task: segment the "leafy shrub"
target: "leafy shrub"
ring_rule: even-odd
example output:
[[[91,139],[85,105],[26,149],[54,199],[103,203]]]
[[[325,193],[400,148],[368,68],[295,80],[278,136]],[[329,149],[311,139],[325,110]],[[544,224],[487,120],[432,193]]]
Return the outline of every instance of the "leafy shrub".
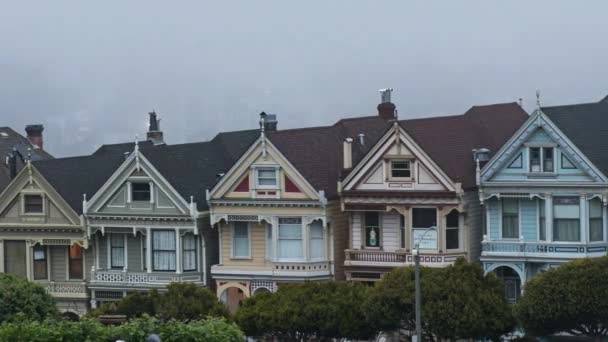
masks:
[[[55,300],[48,294],[44,288],[39,285],[16,276],[9,274],[0,274],[0,323],[7,322],[25,320],[31,320],[40,321],[45,319],[58,317],[58,311],[55,305]]]

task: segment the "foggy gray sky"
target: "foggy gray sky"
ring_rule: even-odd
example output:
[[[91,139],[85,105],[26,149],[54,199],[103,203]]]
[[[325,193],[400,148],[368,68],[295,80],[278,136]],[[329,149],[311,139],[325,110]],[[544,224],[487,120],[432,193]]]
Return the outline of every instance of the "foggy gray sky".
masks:
[[[462,113],[472,105],[514,101],[522,97],[528,110],[534,107],[534,90],[540,88],[543,106],[598,100],[608,93],[607,1],[298,1],[53,1],[2,1],[0,11],[0,126],[8,125],[21,132],[26,124],[41,123],[45,124],[45,148],[56,156],[88,154],[101,144],[128,141],[145,135],[148,111],[155,109],[161,117],[167,143],[199,141],[213,137],[220,130],[256,128],[260,110],[278,114],[279,128],[331,124],[343,117],[375,114],[379,88],[390,87],[401,118]]]

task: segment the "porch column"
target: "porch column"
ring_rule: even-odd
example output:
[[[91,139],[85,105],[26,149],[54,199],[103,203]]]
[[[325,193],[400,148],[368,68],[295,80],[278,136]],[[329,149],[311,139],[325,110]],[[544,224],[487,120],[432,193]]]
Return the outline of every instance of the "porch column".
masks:
[[[125,271],[125,273],[128,269],[128,234],[123,234],[124,244],[124,262],[123,271]]]
[[[272,230],[272,235],[273,253],[273,262],[276,262],[278,259],[278,253],[279,255],[278,246],[278,233],[279,235],[278,219],[275,215],[271,218]]]
[[[182,256],[181,239],[180,232],[179,228],[175,228],[176,242],[176,273],[181,275],[182,271]]]
[[[549,242],[553,241],[553,210],[552,195],[550,194],[545,194],[545,219],[546,237],[546,241]]]
[[[32,276],[32,263],[33,265],[32,256],[32,245],[30,240],[26,240],[25,242],[26,252],[26,275],[28,280],[32,281],[33,277]]]
[[[151,228],[147,227],[146,230],[146,267],[147,273],[151,273],[152,271],[152,245],[151,240],[152,236]]]
[[[4,273],[4,253],[3,240],[0,240],[0,273]]]
[[[587,242],[588,240],[588,206],[587,195],[583,194],[581,195],[580,196],[580,206],[579,210],[580,210],[579,214],[580,224],[580,232],[581,242]]]

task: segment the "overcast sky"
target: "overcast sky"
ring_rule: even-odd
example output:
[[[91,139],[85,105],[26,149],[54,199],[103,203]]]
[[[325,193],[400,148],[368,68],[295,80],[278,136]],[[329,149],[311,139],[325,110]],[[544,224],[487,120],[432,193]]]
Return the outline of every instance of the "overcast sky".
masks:
[[[26,124],[39,123],[45,124],[45,148],[56,156],[88,154],[101,144],[131,141],[146,134],[147,112],[154,109],[159,113],[168,144],[210,139],[219,131],[257,127],[258,115],[262,110],[278,114],[279,128],[332,124],[340,118],[375,114],[379,88],[390,87],[401,118],[462,113],[472,105],[515,101],[523,97],[526,109],[533,109],[535,89],[540,89],[543,105],[596,101],[608,93],[608,1],[310,1],[41,1],[2,1],[0,14],[0,126],[10,126],[21,132]]]

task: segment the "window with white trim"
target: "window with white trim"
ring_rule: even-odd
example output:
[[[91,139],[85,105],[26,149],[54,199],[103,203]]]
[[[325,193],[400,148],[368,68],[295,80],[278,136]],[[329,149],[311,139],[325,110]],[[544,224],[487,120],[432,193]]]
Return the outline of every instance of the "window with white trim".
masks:
[[[412,246],[419,242],[420,249],[437,249],[437,208],[412,208]],[[433,227],[436,229],[428,229]]]
[[[174,230],[154,230],[152,238],[152,251],[153,271],[176,271],[176,235]]]
[[[125,239],[123,234],[109,234],[110,246],[110,258],[111,268],[125,268]]]
[[[278,187],[278,180],[277,173],[278,175],[277,169],[273,168],[257,168],[256,171],[256,188],[268,188],[273,189]]]
[[[519,200],[511,198],[506,198],[501,201],[502,203],[502,238],[513,239],[519,239]]]
[[[68,247],[68,259],[69,279],[84,279],[84,274],[83,270],[84,266],[83,261],[83,249],[79,244],[74,244]]]
[[[39,280],[48,279],[47,266],[47,251],[46,246],[36,245],[33,248],[33,266],[34,280]]]
[[[182,261],[183,271],[197,271],[197,249],[196,242],[197,240],[195,234],[187,233],[182,238]]]
[[[41,195],[27,194],[29,195],[24,195],[24,213],[29,214],[42,214],[44,211],[43,203],[43,199],[42,195]]]
[[[303,258],[302,222],[301,218],[279,218],[278,255],[280,259],[299,259]]]
[[[407,179],[411,178],[411,162],[408,160],[392,160],[390,164],[391,168],[391,178],[396,179]]]
[[[316,220],[310,224],[310,258],[315,259],[321,259],[325,257],[324,238],[323,225],[321,221]]]
[[[266,226],[266,256],[268,260],[272,260],[274,256],[273,235],[273,229],[272,225],[268,224]]]
[[[364,218],[365,236],[365,247],[370,247],[374,248],[380,246],[380,212],[369,212],[365,212]]]
[[[594,198],[589,201],[589,239],[591,242],[602,241],[604,240],[603,217],[603,208],[602,201],[598,198]]]
[[[580,198],[572,196],[573,197],[554,197],[553,202],[553,241],[560,241],[575,242],[580,241],[581,237],[580,226]]]
[[[529,171],[533,173],[550,173],[554,172],[554,147],[529,147]]]
[[[399,216],[400,218],[400,246],[403,250],[404,249],[406,248],[405,243],[406,234],[405,223],[405,216],[400,214]]]
[[[132,201],[150,201],[151,195],[150,183],[132,183],[131,186],[131,197]]]
[[[456,210],[452,210],[446,217],[446,233],[445,231],[446,239],[446,250],[454,249],[458,249],[460,245],[459,240],[460,235],[459,232],[459,212]]]
[[[546,226],[545,205],[545,201],[541,199],[538,199],[539,217],[539,240],[541,241],[545,241],[546,239]]]
[[[237,258],[249,258],[250,256],[249,226],[249,222],[233,222],[233,253],[232,257]]]

